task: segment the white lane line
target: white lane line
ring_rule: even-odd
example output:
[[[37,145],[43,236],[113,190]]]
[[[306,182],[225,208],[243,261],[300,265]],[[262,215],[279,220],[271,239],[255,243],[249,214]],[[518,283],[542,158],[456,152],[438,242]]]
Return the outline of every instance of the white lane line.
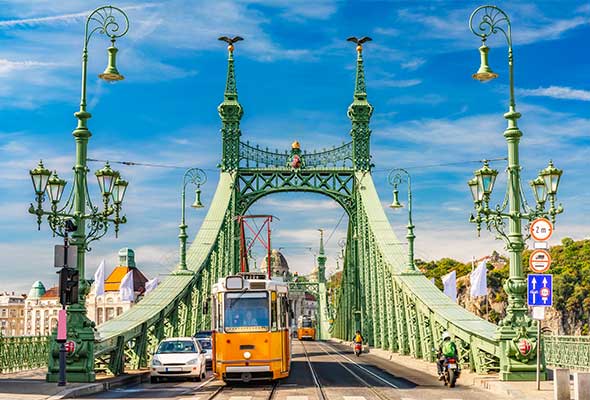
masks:
[[[288,396],[287,395],[286,400],[308,400],[308,396]]]
[[[363,396],[343,396],[343,399],[346,400],[365,400],[367,399]]]
[[[343,353],[340,352],[335,348],[330,345],[328,345],[328,347],[350,362],[354,364],[358,367],[389,386],[398,389],[400,388],[387,380],[369,370],[343,354]],[[323,350],[327,353],[325,349]]]
[[[252,398],[252,396],[231,396],[229,400],[251,400]]]

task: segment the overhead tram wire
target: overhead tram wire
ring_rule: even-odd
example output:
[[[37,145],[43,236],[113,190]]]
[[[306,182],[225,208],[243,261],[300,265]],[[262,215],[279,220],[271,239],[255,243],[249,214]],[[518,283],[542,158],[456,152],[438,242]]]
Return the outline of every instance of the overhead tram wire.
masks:
[[[119,161],[99,159],[87,158],[87,161],[92,162],[108,162],[112,164],[120,164],[128,166],[134,166],[153,167],[158,168],[177,169],[181,169],[185,170],[191,168],[191,167],[172,165],[168,165],[152,163],[147,163],[128,161],[123,161],[117,160]],[[218,171],[218,168],[201,168],[202,170],[209,171]]]
[[[506,157],[495,158],[478,160],[468,160],[448,163],[434,164],[418,165],[403,167],[405,169],[421,169],[441,167],[448,166],[455,166],[462,165],[477,164],[485,162],[483,161],[493,162],[506,161],[509,159]],[[372,172],[386,172],[390,171],[390,168],[375,168]]]

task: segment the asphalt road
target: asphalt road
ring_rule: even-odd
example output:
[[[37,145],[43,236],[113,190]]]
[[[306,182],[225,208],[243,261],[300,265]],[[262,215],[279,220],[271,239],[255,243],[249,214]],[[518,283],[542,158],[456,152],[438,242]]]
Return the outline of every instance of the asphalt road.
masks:
[[[294,341],[292,367],[290,376],[274,385],[270,384],[246,384],[227,386],[209,376],[206,380],[200,383],[179,381],[154,384],[145,383],[137,386],[116,389],[88,397],[85,399],[146,399],[241,400],[411,400],[433,399],[440,400],[500,400],[497,394],[488,393],[482,390],[461,385],[461,380],[454,389],[446,388],[436,378],[424,373],[407,371],[403,366],[370,354],[362,354],[359,358],[353,355],[350,347],[322,342],[302,342]]]

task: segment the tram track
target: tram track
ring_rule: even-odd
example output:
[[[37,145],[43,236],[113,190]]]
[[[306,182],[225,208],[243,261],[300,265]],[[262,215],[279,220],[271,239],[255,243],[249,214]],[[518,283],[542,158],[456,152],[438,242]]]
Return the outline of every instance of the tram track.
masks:
[[[225,390],[229,388],[233,389],[234,387],[225,384],[220,386],[213,391],[205,400],[212,400],[217,398]],[[273,400],[277,391],[277,386],[278,388],[279,383],[275,381],[271,385],[271,387],[266,400]],[[253,388],[246,388],[249,389],[258,391],[262,388],[251,387]],[[242,389],[246,387],[238,387]]]
[[[316,392],[318,396],[318,400],[327,400],[327,397],[324,390],[314,369],[310,358],[305,345],[302,340],[300,342],[303,348],[308,366],[314,382],[316,388]]]
[[[327,355],[336,362],[373,394],[379,399],[384,400],[390,400],[390,398],[377,389],[375,386],[370,384],[365,378],[370,377],[383,383],[393,389],[399,389],[397,386],[359,364],[331,346],[320,342],[315,342],[316,346]],[[318,394],[318,400],[329,400],[326,391],[313,367],[312,363],[304,343],[301,341],[307,360]],[[340,360],[340,358],[345,359],[348,363],[353,365],[360,369],[365,376],[362,376]],[[331,350],[332,352],[328,351],[327,349]]]

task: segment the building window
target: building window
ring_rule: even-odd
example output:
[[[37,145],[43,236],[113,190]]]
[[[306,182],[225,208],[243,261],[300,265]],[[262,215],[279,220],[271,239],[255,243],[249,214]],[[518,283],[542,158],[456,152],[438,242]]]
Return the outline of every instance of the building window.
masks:
[[[123,313],[123,308],[121,307],[117,307],[117,315],[119,315]]]

